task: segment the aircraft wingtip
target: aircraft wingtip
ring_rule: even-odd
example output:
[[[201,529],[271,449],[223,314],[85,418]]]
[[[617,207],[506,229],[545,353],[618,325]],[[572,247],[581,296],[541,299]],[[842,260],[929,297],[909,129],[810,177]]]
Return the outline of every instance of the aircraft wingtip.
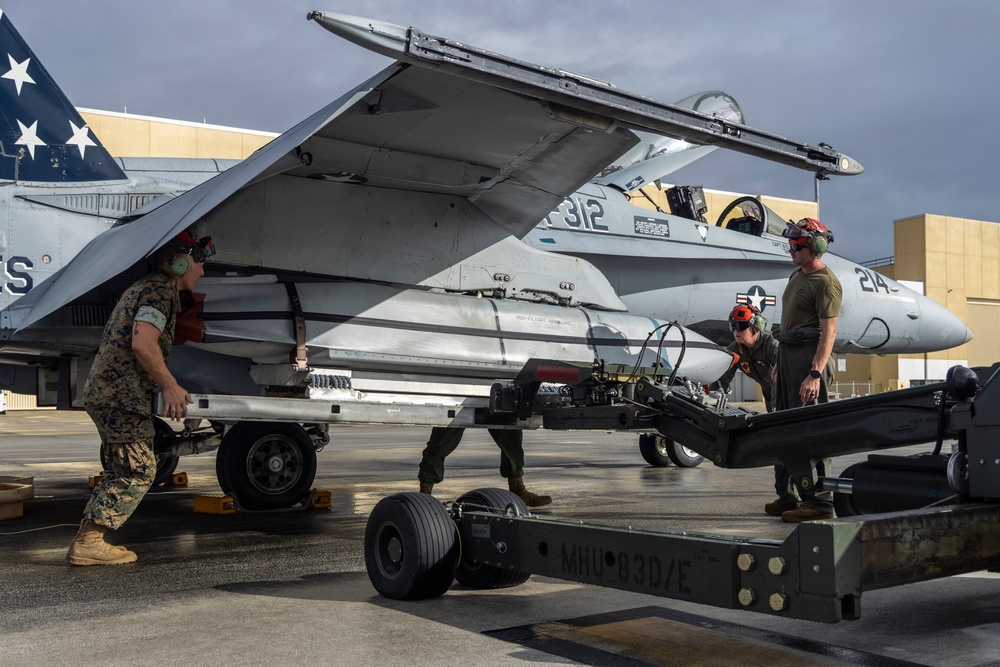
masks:
[[[313,20],[329,31],[353,43],[380,54],[397,59],[405,54],[409,38],[409,29],[395,24],[339,13],[319,11],[312,11],[307,14],[307,20]]]

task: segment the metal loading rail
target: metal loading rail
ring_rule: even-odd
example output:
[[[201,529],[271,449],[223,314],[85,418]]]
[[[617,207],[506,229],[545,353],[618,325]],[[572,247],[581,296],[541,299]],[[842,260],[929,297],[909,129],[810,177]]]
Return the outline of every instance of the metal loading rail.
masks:
[[[934,396],[945,388],[942,383],[882,394],[764,414],[758,414],[728,407],[721,410],[704,404],[681,387],[669,387],[642,379],[636,386],[636,399],[652,410],[621,405],[610,408],[557,408],[543,413],[543,427],[550,429],[610,429],[624,426],[637,427],[642,421],[665,436],[694,450],[722,468],[752,468],[782,463],[791,469],[808,460],[908,445],[936,439],[940,421],[939,408]],[[955,437],[949,427],[946,437]]]
[[[724,468],[749,468],[783,464],[800,490],[808,493],[821,482],[815,462],[832,457],[964,437],[976,405],[1000,414],[1000,383],[992,381],[997,366],[972,371],[964,368],[959,374],[964,386],[943,382],[886,393],[764,414],[726,407],[719,409],[705,404],[682,387],[668,386],[644,378],[635,383],[635,402],[604,406],[557,408],[543,411],[543,427],[549,429],[605,429],[638,428],[643,424]],[[985,385],[974,400],[967,394],[980,384]],[[977,494],[1000,499],[1000,483],[995,494]],[[992,474],[1000,482],[1000,461]],[[1000,453],[1000,439],[991,448]],[[977,430],[982,434],[985,423]]]

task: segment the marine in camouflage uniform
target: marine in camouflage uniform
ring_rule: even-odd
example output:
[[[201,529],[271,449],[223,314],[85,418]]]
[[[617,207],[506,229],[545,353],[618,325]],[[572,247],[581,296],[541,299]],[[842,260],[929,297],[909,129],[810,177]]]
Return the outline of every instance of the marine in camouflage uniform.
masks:
[[[116,531],[129,517],[152,484],[157,470],[153,448],[152,395],[156,385],[149,373],[141,366],[131,346],[134,322],[148,322],[161,331],[158,342],[164,361],[168,361],[179,304],[178,289],[169,277],[159,272],[140,279],[123,294],[106,327],[102,343],[84,389],[85,406],[101,437],[103,459],[111,468],[98,484],[84,512],[85,518]]]
[[[190,397],[166,368],[180,306],[179,289],[191,290],[204,271],[202,261],[214,252],[208,237],[201,241],[185,231],[160,251],[156,270],[139,280],[125,291],[111,314],[84,390],[84,404],[100,435],[103,458],[109,468],[96,486],[84,512],[79,531],[71,544],[67,558],[74,565],[120,564],[137,560],[135,552],[104,542],[104,532],[122,527],[153,483],[156,471],[152,398],[157,384],[163,388],[166,416],[179,419],[185,416]]]

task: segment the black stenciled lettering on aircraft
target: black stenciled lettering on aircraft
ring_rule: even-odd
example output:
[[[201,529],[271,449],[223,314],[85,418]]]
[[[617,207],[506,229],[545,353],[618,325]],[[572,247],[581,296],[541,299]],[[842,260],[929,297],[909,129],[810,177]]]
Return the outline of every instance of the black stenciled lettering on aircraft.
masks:
[[[21,256],[13,256],[8,259],[4,265],[4,273],[11,280],[5,283],[4,287],[6,291],[12,294],[21,295],[27,294],[33,287],[33,278],[27,271],[33,268],[33,264],[27,257]],[[0,255],[0,262],[3,262],[3,257]]]
[[[593,199],[588,199],[583,209],[588,213],[591,228],[596,231],[609,231],[608,227],[600,223],[605,214],[604,208],[600,201]]]
[[[558,223],[574,229],[604,232],[609,232],[610,228],[601,222],[606,214],[604,207],[600,200],[591,198],[585,200],[578,198],[572,198],[566,197],[556,210],[545,217],[545,223],[547,227],[559,226]]]
[[[859,282],[860,286],[863,291],[877,293],[883,289],[887,295],[891,290],[881,275],[876,272],[870,271],[860,267],[855,267],[855,272],[859,277]]]

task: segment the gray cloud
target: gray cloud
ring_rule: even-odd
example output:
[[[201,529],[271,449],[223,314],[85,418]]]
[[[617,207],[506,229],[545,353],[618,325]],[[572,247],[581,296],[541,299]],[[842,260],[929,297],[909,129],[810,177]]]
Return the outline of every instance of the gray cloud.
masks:
[[[863,163],[866,174],[821,183],[821,218],[836,232],[835,251],[859,260],[892,254],[892,220],[926,212],[988,220],[997,219],[991,158],[1000,146],[992,126],[1000,95],[994,71],[1000,52],[994,29],[1000,24],[1000,3],[982,1],[848,0],[822,3],[799,0],[636,3],[612,1],[358,0],[171,0],[154,4],[129,0],[7,0],[1,5],[76,105],[280,132],[388,64],[387,60],[338,39],[304,18],[310,9],[339,11],[407,25],[539,64],[563,67],[663,101],[675,101],[699,90],[719,88],[737,97],[753,127],[814,143],[825,141]],[[677,180],[727,190],[811,199],[814,188],[809,174],[718,151],[676,175]]]

